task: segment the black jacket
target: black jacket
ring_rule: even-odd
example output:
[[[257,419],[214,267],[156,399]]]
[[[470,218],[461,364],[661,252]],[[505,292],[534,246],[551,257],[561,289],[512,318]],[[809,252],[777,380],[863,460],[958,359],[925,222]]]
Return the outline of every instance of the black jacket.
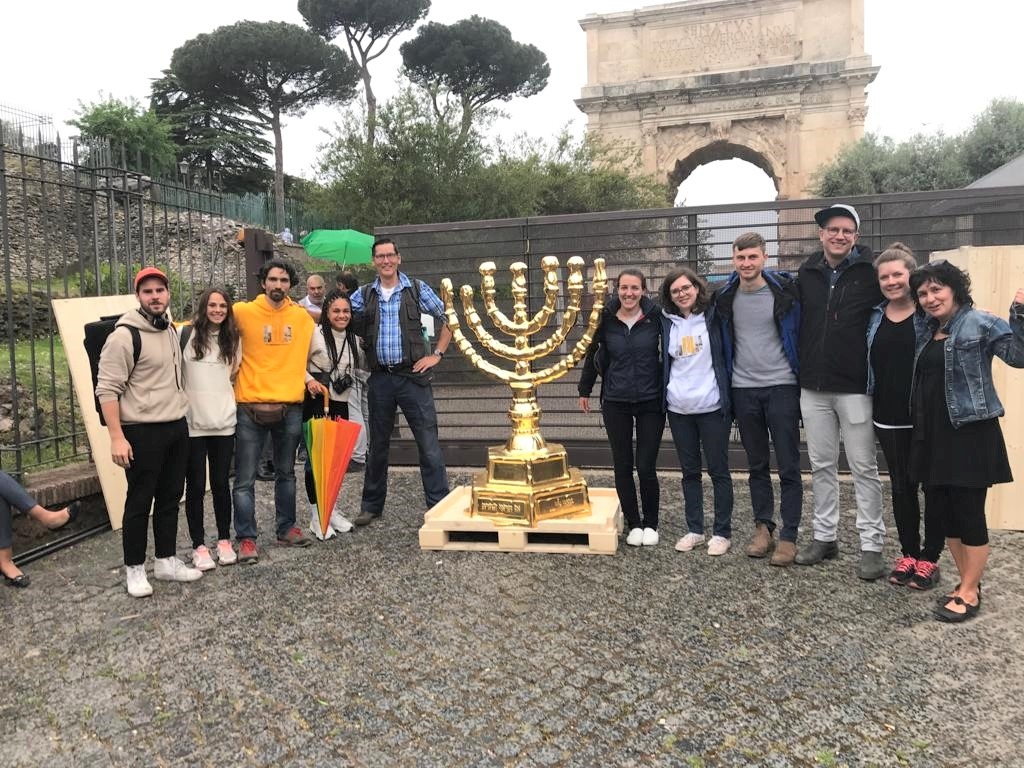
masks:
[[[866,332],[872,309],[882,300],[871,249],[859,244],[850,257],[851,262],[840,274],[834,288],[829,288],[829,268],[822,251],[816,252],[801,265],[798,272],[798,289],[801,305],[801,317],[799,339],[800,387],[820,391],[864,394],[867,390],[867,359]]]
[[[589,397],[598,374],[602,377],[601,399],[622,402],[641,402],[662,398],[661,329],[661,308],[646,296],[641,298],[642,319],[630,329],[615,316],[621,305],[617,297],[611,298],[604,308],[601,321],[583,363],[578,389],[580,396]]]

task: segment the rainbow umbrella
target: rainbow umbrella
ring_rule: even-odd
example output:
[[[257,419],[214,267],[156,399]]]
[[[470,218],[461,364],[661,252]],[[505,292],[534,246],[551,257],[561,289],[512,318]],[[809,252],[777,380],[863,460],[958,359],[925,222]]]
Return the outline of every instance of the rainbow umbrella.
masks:
[[[313,475],[318,506],[321,535],[326,537],[332,511],[337,500],[350,459],[361,428],[359,424],[344,419],[327,417],[329,395],[324,392],[324,417],[315,417],[307,421],[304,426],[307,449]]]

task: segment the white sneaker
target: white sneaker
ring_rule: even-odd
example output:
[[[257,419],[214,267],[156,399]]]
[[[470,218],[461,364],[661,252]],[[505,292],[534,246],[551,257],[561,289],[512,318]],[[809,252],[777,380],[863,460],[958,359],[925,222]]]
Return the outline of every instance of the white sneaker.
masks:
[[[338,510],[333,510],[330,520],[330,526],[335,532],[344,533],[352,531],[355,527],[353,523],[343,516]]]
[[[198,580],[202,575],[201,571],[187,565],[175,556],[163,558],[156,558],[154,569],[154,576],[157,580],[183,582],[189,582]]]
[[[650,528],[644,528],[642,534],[642,546],[653,546],[658,544],[660,539],[657,530]]]
[[[712,556],[718,556],[726,554],[729,550],[731,546],[731,541],[727,538],[715,535],[714,534],[708,543],[708,554]]]
[[[705,535],[691,532],[679,539],[675,545],[675,550],[683,552],[687,552],[692,550],[697,546],[701,544],[705,541]]]
[[[324,541],[334,537],[336,533],[329,522],[325,533],[320,530],[320,521],[319,512],[315,504],[310,504],[311,518],[309,529],[312,535],[319,541]]]
[[[626,539],[626,544],[630,546],[638,547],[642,545],[643,541],[643,529],[638,527],[630,530],[630,531]]]
[[[193,566],[200,571],[206,571],[213,570],[216,566],[207,547],[203,545],[194,549],[192,557]]]
[[[144,565],[136,565],[132,566],[125,566],[127,591],[130,596],[138,598],[150,596],[153,594],[153,590],[147,578]]]
[[[237,556],[233,547],[229,540],[219,540],[217,546],[218,563],[222,566],[234,564],[237,562]]]

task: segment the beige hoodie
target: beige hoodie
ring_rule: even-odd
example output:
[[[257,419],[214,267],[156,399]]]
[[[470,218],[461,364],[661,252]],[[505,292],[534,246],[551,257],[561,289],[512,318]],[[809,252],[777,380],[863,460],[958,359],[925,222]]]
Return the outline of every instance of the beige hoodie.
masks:
[[[178,331],[172,324],[165,330],[158,330],[139,309],[133,309],[123,315],[104,344],[99,361],[96,394],[100,404],[118,399],[121,424],[156,423],[172,422],[185,417],[189,405],[184,389]],[[140,331],[141,347],[139,358],[133,369],[133,354],[131,333],[122,326],[133,326]]]

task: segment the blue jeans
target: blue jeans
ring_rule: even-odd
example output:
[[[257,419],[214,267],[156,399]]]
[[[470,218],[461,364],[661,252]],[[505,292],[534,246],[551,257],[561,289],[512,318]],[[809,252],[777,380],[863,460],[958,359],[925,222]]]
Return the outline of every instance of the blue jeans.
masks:
[[[437,418],[431,387],[416,382],[406,376],[378,371],[371,374],[368,385],[369,421],[369,442],[361,506],[361,511],[376,515],[383,514],[387,493],[387,475],[389,463],[389,449],[397,408],[401,409],[417,444],[421,477],[427,508],[433,507],[449,493],[448,478],[438,438]]]
[[[714,490],[714,535],[731,538],[731,517],[733,505],[733,492],[728,463],[728,442],[730,426],[720,410],[704,414],[686,415],[668,412],[668,420],[683,476],[682,481],[686,522],[689,533],[704,534],[703,492],[701,474],[701,455],[702,449]]]
[[[770,470],[770,440],[773,444],[780,483],[780,515],[782,526],[779,537],[783,541],[796,542],[801,517],[803,485],[800,470],[800,388],[796,384],[749,388],[734,388],[732,392],[734,413],[739,427],[740,437],[748,459],[749,474],[748,481],[755,523],[764,523],[774,533],[774,496]]]
[[[12,519],[12,509],[18,509],[24,513],[36,506],[37,502],[6,472],[0,471],[0,549],[11,549],[13,536]]]
[[[233,494],[235,535],[238,540],[257,538],[254,491],[256,472],[266,435],[270,434],[273,447],[275,475],[275,524],[277,536],[282,536],[296,524],[296,487],[294,466],[297,448],[302,436],[302,412],[301,403],[288,404],[284,420],[271,427],[255,424],[240,404],[237,410],[235,472]]]

